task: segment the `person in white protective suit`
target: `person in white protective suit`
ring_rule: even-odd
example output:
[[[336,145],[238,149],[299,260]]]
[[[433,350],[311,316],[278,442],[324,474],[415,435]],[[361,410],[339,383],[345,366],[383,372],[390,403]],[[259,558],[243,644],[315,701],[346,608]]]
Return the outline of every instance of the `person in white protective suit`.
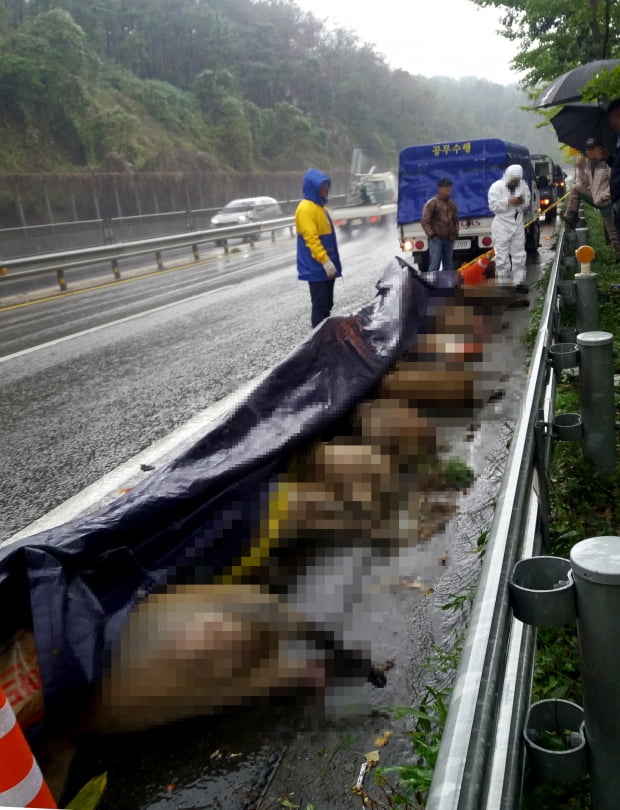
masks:
[[[529,288],[525,285],[526,261],[524,219],[524,212],[530,205],[531,193],[523,178],[523,169],[521,165],[509,165],[502,178],[491,185],[488,194],[488,204],[494,215],[492,226],[492,234],[494,245],[497,282],[501,285],[514,285],[516,293],[527,294]]]

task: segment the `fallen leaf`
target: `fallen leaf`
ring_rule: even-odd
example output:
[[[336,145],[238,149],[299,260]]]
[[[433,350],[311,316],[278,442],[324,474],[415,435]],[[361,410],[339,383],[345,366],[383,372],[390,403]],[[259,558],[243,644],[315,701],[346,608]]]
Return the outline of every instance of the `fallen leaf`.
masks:
[[[126,494],[132,490],[132,487],[122,487],[124,488],[119,488],[118,491],[119,494],[122,495]]]
[[[372,766],[378,763],[380,759],[380,755],[378,750],[374,750],[365,754],[365,758],[367,763]]]
[[[382,735],[375,738],[374,743],[377,747],[384,747],[388,742],[393,733],[393,732],[388,730],[384,731]]]
[[[107,772],[103,773],[91,779],[66,806],[67,810],[95,810],[99,803],[107,786]]]

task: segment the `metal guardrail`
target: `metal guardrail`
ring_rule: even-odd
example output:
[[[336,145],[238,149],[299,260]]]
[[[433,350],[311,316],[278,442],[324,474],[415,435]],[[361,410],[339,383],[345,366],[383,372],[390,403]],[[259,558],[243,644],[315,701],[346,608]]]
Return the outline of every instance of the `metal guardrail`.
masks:
[[[538,422],[553,423],[555,376],[548,362],[548,352],[559,324],[558,283],[562,258],[564,234],[561,230],[542,311],[540,327],[531,358],[529,374],[520,416],[515,427],[511,447],[486,549],[483,567],[427,804],[427,810],[513,810],[519,807],[524,763],[523,726],[530,698],[535,648],[535,629],[514,619],[510,608],[508,584],[512,570],[519,559],[539,554],[548,525],[548,497],[547,474],[551,456],[551,436],[535,428]]]
[[[135,241],[186,232],[194,232],[209,228],[212,215],[222,210],[223,205],[215,207],[186,209],[138,214],[126,216],[97,217],[92,219],[54,222],[0,229],[1,261],[7,262],[27,256],[89,247],[126,241]],[[293,215],[300,200],[296,199],[277,200],[283,216]],[[336,207],[345,203],[347,195],[330,195],[330,204]]]
[[[154,253],[158,269],[163,269],[162,251],[191,246],[195,262],[200,260],[198,245],[207,242],[223,242],[225,253],[228,253],[228,239],[240,237],[249,237],[252,244],[261,233],[271,233],[273,240],[277,231],[288,228],[293,236],[294,217],[290,216],[274,220],[229,227],[187,232],[143,240],[95,246],[82,249],[23,257],[11,260],[0,266],[0,277],[11,278],[29,277],[47,273],[56,272],[61,291],[67,289],[64,271],[110,260],[115,278],[121,278],[118,263],[119,257],[130,258]]]

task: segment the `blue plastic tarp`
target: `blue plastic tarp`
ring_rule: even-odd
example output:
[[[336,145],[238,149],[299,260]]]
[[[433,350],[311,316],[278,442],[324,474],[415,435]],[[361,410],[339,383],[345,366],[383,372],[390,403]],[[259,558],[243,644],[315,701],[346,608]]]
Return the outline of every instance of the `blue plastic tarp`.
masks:
[[[268,498],[294,451],[312,440],[369,395],[405,347],[410,346],[439,301],[452,294],[459,278],[455,274],[443,273],[422,278],[400,259],[393,259],[378,284],[376,298],[352,316],[331,318],[318,327],[253,390],[228,417],[208,431],[191,449],[103,509],[41,534],[0,548],[0,600],[5,638],[11,622],[15,627],[33,625],[42,679],[47,718],[79,704],[79,694],[99,678],[104,661],[130,608],[155,587],[173,581],[211,582],[249,552]]]
[[[531,186],[532,170],[528,148],[498,139],[475,140],[411,146],[406,148],[400,153],[399,168],[399,186],[397,220],[399,225],[420,221],[424,204],[436,194],[438,180],[445,176],[453,181],[452,197],[458,208],[461,219],[491,217],[492,213],[488,207],[488,190],[492,183],[501,178],[506,167],[511,164],[523,165],[525,181]]]

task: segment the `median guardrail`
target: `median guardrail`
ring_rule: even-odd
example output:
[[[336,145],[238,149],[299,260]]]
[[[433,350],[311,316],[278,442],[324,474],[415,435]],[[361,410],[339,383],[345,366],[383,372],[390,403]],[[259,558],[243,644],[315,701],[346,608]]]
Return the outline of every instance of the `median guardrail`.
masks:
[[[509,579],[518,559],[540,554],[549,519],[547,475],[552,449],[552,432],[536,429],[542,424],[554,424],[555,377],[548,360],[554,334],[559,327],[559,304],[558,283],[561,271],[564,236],[562,229],[551,270],[538,334],[530,361],[530,369],[520,415],[515,426],[510,451],[486,549],[482,571],[427,804],[427,810],[511,810],[519,807],[524,761],[522,731],[529,704],[535,649],[535,629],[513,618],[509,602]]]
[[[7,278],[30,277],[55,272],[61,291],[68,289],[65,274],[67,270],[87,266],[91,264],[109,261],[115,278],[120,279],[119,259],[154,254],[157,269],[163,269],[163,251],[188,247],[192,250],[194,262],[200,260],[199,245],[208,242],[218,242],[223,244],[225,253],[228,253],[228,240],[235,238],[249,238],[251,245],[264,233],[270,233],[273,240],[279,230],[288,229],[294,236],[294,217],[288,216],[281,218],[262,222],[161,236],[156,238],[88,247],[77,250],[63,251],[14,259],[0,265],[0,276]]]

